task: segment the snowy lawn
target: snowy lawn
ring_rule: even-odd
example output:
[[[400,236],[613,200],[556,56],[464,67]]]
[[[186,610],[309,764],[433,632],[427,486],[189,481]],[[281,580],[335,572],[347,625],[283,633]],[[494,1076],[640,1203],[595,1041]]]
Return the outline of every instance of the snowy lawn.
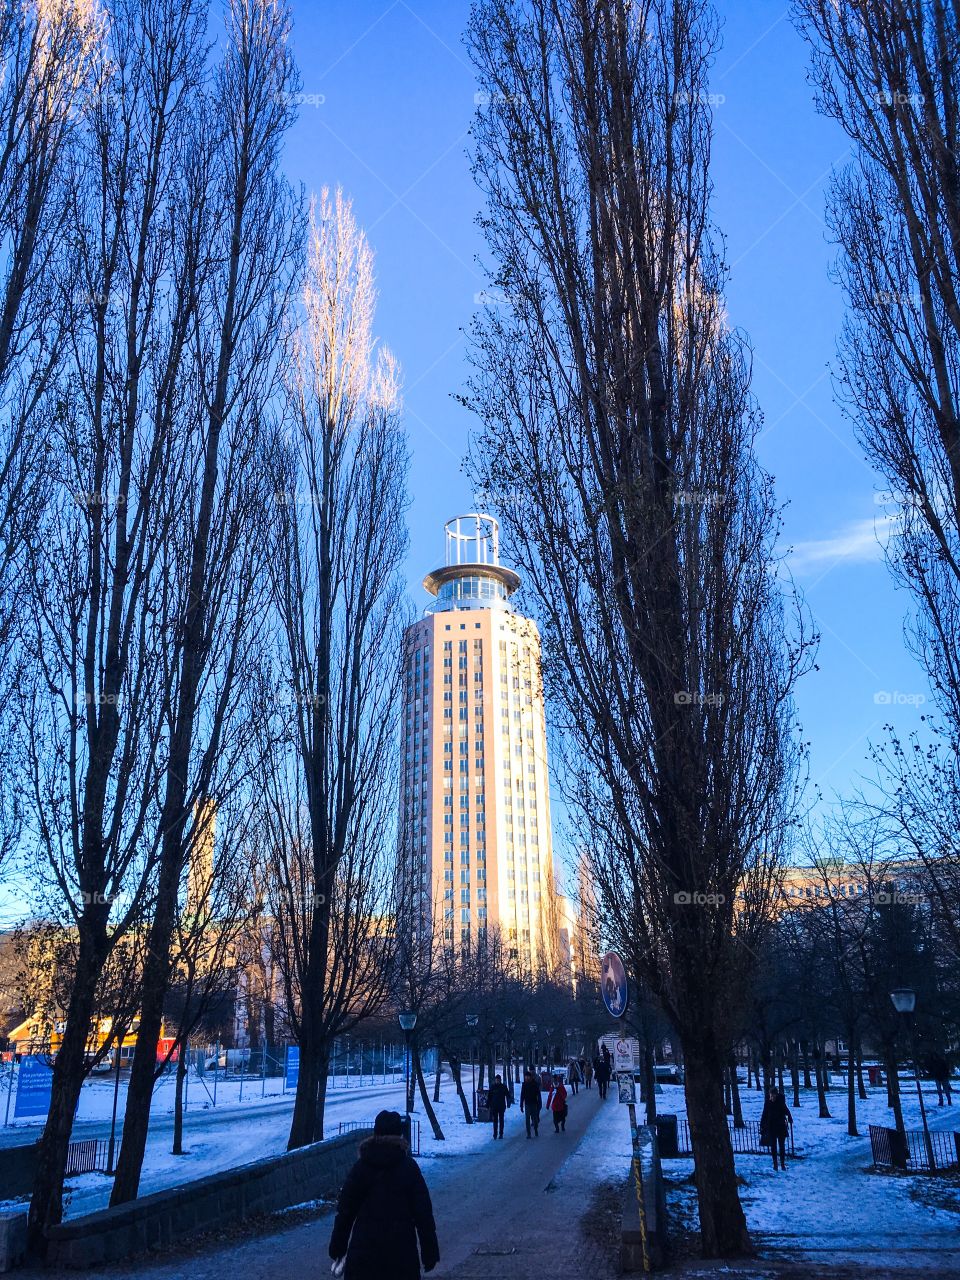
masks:
[[[871,1247],[893,1251],[911,1241],[960,1246],[960,1180],[954,1175],[932,1178],[926,1175],[874,1172],[867,1124],[893,1126],[892,1113],[887,1107],[885,1086],[869,1088],[867,1101],[857,1100],[858,1138],[847,1135],[846,1090],[838,1085],[827,1093],[831,1119],[819,1119],[816,1090],[801,1090],[801,1107],[793,1107],[790,1087],[785,1091],[794,1119],[795,1160],[787,1159],[787,1171],[774,1172],[770,1155],[736,1156],[748,1226],[761,1243],[779,1243],[811,1255],[824,1248]],[[692,1232],[697,1228],[691,1158],[663,1162],[668,1184],[668,1206],[675,1221]],[[960,1130],[960,1107],[938,1107],[933,1086],[928,1084],[923,1094],[931,1127]],[[907,1128],[920,1128],[919,1102],[911,1079],[900,1079],[904,1118]],[[657,1111],[686,1114],[682,1086],[664,1086]],[[740,1086],[745,1120],[760,1120],[763,1093]]]
[[[292,1094],[274,1100],[257,1098],[224,1102],[218,1089],[218,1107],[191,1107],[184,1120],[184,1155],[172,1156],[172,1123],[155,1104],[141,1183],[142,1195],[281,1153],[286,1149],[293,1104]],[[371,1121],[381,1108],[403,1108],[403,1085],[389,1083],[329,1091],[324,1124],[328,1136],[335,1136],[340,1122]],[[113,1179],[98,1172],[68,1179],[66,1197],[66,1216],[73,1217],[106,1206]],[[118,1135],[122,1125],[122,1111],[118,1117]]]

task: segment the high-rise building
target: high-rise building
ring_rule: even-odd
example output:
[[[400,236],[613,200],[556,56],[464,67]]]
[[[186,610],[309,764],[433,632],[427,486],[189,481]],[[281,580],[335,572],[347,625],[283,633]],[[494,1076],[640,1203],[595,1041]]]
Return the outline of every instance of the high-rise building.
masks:
[[[521,582],[516,572],[500,564],[498,524],[491,516],[475,513],[454,518],[446,524],[446,564],[426,576],[423,586],[435,599],[404,634],[405,693],[403,747],[401,844],[415,927],[435,929],[447,943],[461,945],[498,926],[506,946],[526,968],[552,963],[559,927],[553,876],[549,789],[539,635],[535,622],[516,613],[510,599]]]

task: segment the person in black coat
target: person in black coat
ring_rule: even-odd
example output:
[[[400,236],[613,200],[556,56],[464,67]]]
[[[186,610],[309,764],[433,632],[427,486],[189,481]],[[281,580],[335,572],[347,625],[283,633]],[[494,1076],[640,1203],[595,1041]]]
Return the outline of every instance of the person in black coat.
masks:
[[[539,1136],[539,1122],[543,1104],[542,1093],[539,1081],[532,1071],[526,1071],[520,1095],[520,1111],[525,1115],[526,1136],[530,1140],[532,1128],[534,1136]]]
[[[611,1069],[608,1057],[602,1056],[596,1060],[595,1067],[595,1074],[599,1093],[601,1100],[605,1100],[607,1096],[608,1087],[611,1077]]]
[[[764,1106],[760,1122],[760,1136],[762,1145],[770,1145],[772,1152],[774,1169],[778,1169],[778,1148],[780,1167],[785,1171],[785,1143],[788,1132],[788,1125],[792,1125],[792,1116],[782,1094],[775,1088],[771,1088]]]
[[[498,1074],[494,1079],[494,1083],[488,1088],[487,1103],[493,1125],[493,1137],[503,1139],[504,1117],[508,1100],[508,1091],[502,1080],[502,1076]]]
[[[344,1280],[421,1280],[421,1257],[424,1271],[431,1272],[439,1261],[439,1248],[430,1195],[424,1179],[402,1136],[402,1119],[398,1112],[381,1111],[375,1119],[374,1136],[360,1144],[359,1158],[349,1172],[341,1190],[328,1254],[335,1262],[346,1256]]]

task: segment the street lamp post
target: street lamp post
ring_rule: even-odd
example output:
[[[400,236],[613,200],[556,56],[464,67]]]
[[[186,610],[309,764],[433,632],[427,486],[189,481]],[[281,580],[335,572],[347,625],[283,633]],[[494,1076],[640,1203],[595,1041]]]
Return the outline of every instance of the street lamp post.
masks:
[[[472,1114],[474,1121],[476,1118],[476,1081],[474,1059],[474,1047],[475,1029],[479,1020],[479,1014],[472,1013],[466,1015],[466,1022],[470,1032],[471,1083],[472,1089]]]
[[[537,1031],[537,1025],[534,1021],[529,1024],[529,1029],[531,1036],[530,1046],[531,1052],[531,1066],[535,1073],[539,1068],[539,1063],[537,1059],[535,1036]]]
[[[409,1114],[412,1109],[412,1092],[410,1038],[417,1021],[417,1014],[415,1010],[404,1010],[399,1013],[399,1022],[405,1036],[405,1107],[409,1125]]]
[[[920,1073],[917,1058],[916,1041],[913,1018],[916,1002],[916,993],[910,988],[898,988],[890,993],[891,1000],[897,1013],[902,1017],[908,1028],[915,1080],[917,1090],[929,1169],[934,1173],[936,1165],[931,1135],[929,1130],[925,1106],[923,1098]]]

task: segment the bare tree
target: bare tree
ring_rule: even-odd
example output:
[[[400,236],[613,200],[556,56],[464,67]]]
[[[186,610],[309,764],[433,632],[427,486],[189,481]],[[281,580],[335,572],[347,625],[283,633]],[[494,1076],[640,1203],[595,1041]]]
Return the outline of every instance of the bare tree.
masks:
[[[212,1007],[225,997],[236,1000],[238,961],[252,919],[262,906],[251,894],[260,855],[255,846],[253,831],[256,797],[247,790],[232,795],[229,808],[217,810],[212,803],[202,805],[193,829],[193,840],[189,852],[186,890],[181,896],[171,951],[171,974],[164,1018],[168,1033],[172,1025],[175,1029],[169,1054],[158,1056],[154,1079],[166,1068],[173,1052],[177,1058],[172,1155],[183,1154],[183,1095],[188,1063],[189,1040]]]
[[[714,41],[714,20],[701,0],[490,0],[476,5],[468,36],[484,94],[475,130],[477,178],[488,200],[484,223],[503,306],[488,308],[477,326],[471,401],[485,427],[473,464],[478,485],[495,495],[516,560],[540,603],[548,687],[558,703],[569,743],[568,790],[586,822],[584,846],[594,848],[607,935],[619,941],[682,1039],[704,1253],[723,1256],[750,1249],[724,1109],[723,1084],[745,975],[764,931],[794,795],[797,757],[790,692],[808,657],[806,636],[785,618],[772,552],[778,521],[770,482],[752,456],[758,417],[749,393],[749,353],[727,322],[722,303],[723,267],[713,249],[708,218],[710,123],[707,71]]]
[[[174,618],[164,657],[170,674],[170,696],[164,711],[168,747],[159,824],[157,882],[144,977],[141,1019],[128,1089],[122,1144],[110,1203],[115,1204],[136,1197],[148,1131],[157,1044],[170,972],[179,892],[190,849],[192,819],[200,802],[218,805],[241,785],[243,759],[257,736],[245,692],[254,677],[257,636],[267,601],[261,569],[269,486],[265,419],[279,368],[283,320],[291,290],[300,237],[299,203],[279,171],[280,148],[292,119],[297,76],[287,44],[290,24],[288,6],[271,0],[231,0],[226,9],[226,51],[197,110],[210,146],[206,189],[194,193],[202,208],[202,243],[212,268],[204,280],[190,345],[196,373],[196,397],[179,429],[194,464],[185,475],[168,585]]]
[[[38,518],[50,479],[46,466],[45,441],[54,409],[44,396],[60,370],[66,333],[73,311],[70,289],[71,263],[57,252],[69,198],[69,154],[76,119],[84,109],[102,29],[97,9],[89,0],[61,0],[57,3],[9,4],[0,13],[0,214],[4,248],[0,268],[0,726],[16,704],[22,664],[17,625],[26,536]],[[21,812],[17,767],[10,752],[15,733],[5,729],[0,786],[0,863],[17,840]]]
[[[278,712],[286,718],[285,753],[277,752],[267,791],[274,858],[274,911],[290,1008],[300,1049],[299,1079],[289,1142],[291,1149],[322,1138],[327,1069],[333,1037],[375,1009],[385,990],[376,975],[393,936],[387,918],[392,906],[398,771],[402,625],[407,620],[399,576],[406,547],[405,506],[406,445],[400,424],[396,365],[385,351],[374,356],[374,290],[371,251],[343,196],[323,194],[312,216],[303,315],[287,389],[287,440],[277,451],[275,534],[270,554],[274,599],[279,623]]]
[[[852,162],[834,177],[829,197],[830,224],[841,249],[840,272],[849,306],[841,341],[840,397],[854,421],[866,454],[886,481],[896,513],[886,554],[895,578],[912,592],[919,608],[908,637],[926,667],[955,735],[960,731],[960,306],[960,31],[956,7],[942,0],[867,0],[852,6],[826,0],[798,0],[797,19],[813,50],[813,75],[821,111],[837,120],[851,141]]]
[[[201,201],[208,148],[196,125],[194,93],[203,61],[203,13],[196,5],[158,1],[149,5],[117,4],[91,74],[93,86],[71,149],[69,212],[59,232],[60,249],[75,265],[75,315],[65,334],[64,370],[54,397],[47,447],[51,494],[28,542],[25,588],[31,680],[25,689],[24,728],[30,819],[42,862],[60,890],[78,936],[63,1038],[54,1066],[51,1109],[42,1136],[30,1216],[33,1244],[42,1250],[45,1229],[60,1220],[67,1145],[85,1071],[85,1053],[101,975],[113,951],[149,905],[163,755],[163,709],[169,702],[170,681],[164,651],[173,624],[165,587],[165,569],[179,511],[185,460],[173,445],[187,390],[188,345],[199,303]]]

